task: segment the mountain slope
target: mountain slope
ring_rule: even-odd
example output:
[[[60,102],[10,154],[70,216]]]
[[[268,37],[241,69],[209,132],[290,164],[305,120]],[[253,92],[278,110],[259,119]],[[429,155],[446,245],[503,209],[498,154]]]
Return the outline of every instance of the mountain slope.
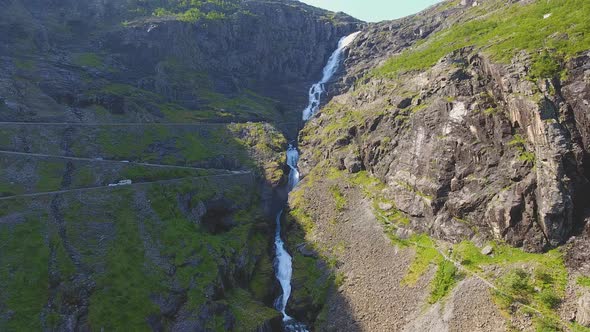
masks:
[[[271,330],[281,328],[280,314],[272,307],[278,292],[272,265],[273,212],[284,176],[286,135],[294,135],[305,99],[299,93],[318,72],[341,36],[354,30],[362,23],[347,16],[288,1],[173,1],[95,0],[71,1],[1,0],[0,19],[0,243],[0,331],[48,330],[63,331],[96,330]]]
[[[529,330],[539,326],[550,330],[575,328],[569,321],[579,299],[575,292],[587,292],[575,280],[588,272],[570,265],[567,270],[562,257],[576,256],[576,249],[563,245],[573,236],[581,233],[588,220],[589,161],[587,86],[589,41],[586,33],[589,5],[584,1],[448,1],[409,18],[367,26],[352,44],[340,80],[331,86],[332,99],[300,132],[301,168],[304,180],[291,198],[293,239],[291,248],[296,252],[304,239],[340,278],[341,287],[327,296],[322,328],[340,330],[490,330],[492,326]],[[558,248],[545,254],[527,254],[507,248],[506,244],[537,253]],[[468,298],[477,299],[483,309],[471,309]],[[380,234],[390,237],[397,250],[379,239]],[[496,312],[500,309],[510,314],[506,323]],[[297,284],[304,288],[312,281],[302,277]],[[449,267],[447,259],[454,259],[459,267]],[[477,310],[491,314],[473,318]],[[425,304],[430,306],[426,314],[420,310]],[[492,286],[491,293],[480,288]],[[583,317],[585,307],[577,309]]]

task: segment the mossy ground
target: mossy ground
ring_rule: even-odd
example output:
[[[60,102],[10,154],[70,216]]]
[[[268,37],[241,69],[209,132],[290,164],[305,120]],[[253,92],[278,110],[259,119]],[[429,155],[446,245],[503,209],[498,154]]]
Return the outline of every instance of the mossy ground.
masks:
[[[528,4],[501,5],[502,1],[490,1],[469,9],[463,19],[469,21],[456,24],[440,32],[399,55],[392,58],[383,65],[373,71],[372,75],[394,77],[403,72],[426,69],[432,66],[445,55],[467,46],[473,46],[490,55],[494,60],[507,62],[520,51],[525,51],[533,55],[533,77],[556,77],[561,69],[560,60],[570,57],[590,48],[590,38],[586,32],[590,29],[590,24],[586,18],[590,13],[590,7],[585,0],[565,0],[563,1],[534,1]],[[547,14],[552,14],[547,18],[543,18]],[[547,51],[553,55],[547,57]],[[483,18],[472,19],[479,16]]]
[[[0,269],[0,301],[16,314],[9,320],[0,320],[0,326],[10,330],[36,330],[42,327],[41,314],[56,326],[62,323],[61,302],[48,312],[43,311],[54,285],[49,285],[50,256],[54,255],[59,278],[58,299],[67,293],[60,293],[69,287],[69,279],[81,273],[88,275],[97,283],[91,294],[88,320],[91,327],[108,329],[141,330],[147,329],[146,316],[159,313],[159,309],[152,299],[154,295],[166,295],[176,282],[187,290],[187,303],[194,311],[209,303],[209,290],[221,281],[221,267],[245,254],[247,265],[243,267],[245,275],[252,275],[256,267],[257,275],[272,276],[272,266],[268,264],[256,264],[257,258],[266,255],[267,243],[265,235],[253,231],[265,222],[258,209],[258,199],[248,187],[252,183],[245,176],[238,176],[233,179],[219,180],[189,179],[163,185],[151,185],[147,192],[147,200],[138,200],[139,188],[116,188],[104,193],[80,194],[63,194],[59,204],[68,244],[79,254],[79,261],[64,249],[64,239],[52,218],[59,218],[46,212],[55,197],[51,196],[33,201],[25,199],[0,202],[1,215],[23,215],[24,219],[14,224],[1,224],[0,231],[3,247],[0,256],[3,263]],[[195,223],[179,210],[178,196],[191,193],[193,204],[222,194],[244,208],[235,216],[236,225],[229,231],[214,235]],[[248,291],[236,290],[220,301],[227,301],[235,315],[237,324],[253,327],[279,314],[275,311],[254,300],[243,300],[254,297]],[[172,276],[154,255],[154,250],[159,251],[159,258],[175,266]]]
[[[283,168],[286,163],[286,155],[287,141],[283,135],[276,129],[269,124],[248,122],[246,123],[237,123],[231,124],[228,128],[235,137],[235,139],[238,143],[249,151],[249,154],[253,160],[257,160],[261,166],[258,168],[265,179],[273,184],[279,184],[283,179],[285,174]]]
[[[282,114],[278,113],[279,102],[249,89],[244,89],[239,92],[223,94],[216,91],[212,80],[206,72],[194,70],[187,64],[173,58],[170,58],[160,63],[160,69],[166,77],[170,90],[189,95],[198,102],[199,108],[185,104],[175,98],[149,90],[139,88],[129,84],[113,83],[109,81],[99,81],[100,87],[91,89],[85,93],[89,96],[112,95],[125,100],[124,110],[106,109],[113,116],[133,121],[134,118],[147,116],[159,118],[159,122],[190,123],[208,121],[218,121],[222,122],[256,120],[264,120],[277,122],[284,121]]]
[[[0,286],[1,290],[0,301],[16,313],[10,321],[0,320],[0,330],[41,330],[39,316],[46,302],[49,287],[48,274],[48,263],[50,251],[45,241],[47,226],[41,218],[31,216],[27,221],[9,228],[4,226],[0,228],[0,240],[2,244],[2,263],[0,267]]]
[[[230,307],[236,318],[237,322],[239,322],[238,329],[246,331],[253,331],[260,327],[260,322],[271,321],[269,320],[282,316],[279,312],[264,305],[252,299],[252,295],[246,291],[238,288],[237,288],[229,294],[228,301]]]
[[[73,61],[75,65],[81,66],[94,67],[99,68],[103,66],[103,57],[95,53],[76,53],[78,54],[73,54]]]

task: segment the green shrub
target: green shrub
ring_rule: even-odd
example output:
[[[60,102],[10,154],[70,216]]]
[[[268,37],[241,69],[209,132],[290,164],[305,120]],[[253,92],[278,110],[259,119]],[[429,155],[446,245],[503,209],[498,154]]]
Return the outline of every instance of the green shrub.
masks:
[[[457,269],[453,262],[444,259],[439,262],[437,271],[435,276],[431,283],[431,291],[430,296],[428,302],[432,304],[438,302],[442,298],[447,295],[455,284],[457,279]]]
[[[557,78],[560,74],[562,65],[561,67],[560,59],[556,55],[552,54],[545,50],[541,53],[532,58],[533,60],[529,74],[531,78],[535,79],[548,78]]]
[[[576,283],[581,286],[588,287],[590,287],[590,277],[585,276],[581,276],[577,278]]]
[[[335,202],[336,208],[339,211],[343,211],[347,203],[347,201],[345,197],[338,186],[334,185],[330,187],[330,191]]]
[[[178,14],[178,18],[183,21],[190,22],[195,22],[204,17],[204,14],[197,8],[192,8],[180,14]]]
[[[534,272],[535,281],[540,283],[544,287],[551,285],[554,283],[554,279],[550,272],[550,271],[545,268],[539,268]]]
[[[555,318],[549,317],[540,317],[534,320],[535,331],[538,332],[550,332],[563,331],[563,330],[560,323]]]
[[[172,16],[176,15],[172,12],[163,8],[156,8],[152,14],[152,15],[157,17],[168,16]]]
[[[536,157],[534,153],[526,150],[526,144],[527,142],[525,138],[518,134],[516,134],[513,138],[508,144],[510,146],[515,147],[518,151],[518,159],[520,160],[534,165],[536,160]]]
[[[530,275],[525,271],[521,269],[514,269],[504,277],[501,284],[503,284],[507,291],[516,297],[518,297],[522,302],[527,303],[531,301],[529,299],[534,290],[530,280]]]
[[[555,309],[561,302],[561,300],[555,293],[552,289],[546,289],[541,291],[538,295],[539,302],[544,306],[550,309]]]
[[[341,272],[337,272],[334,278],[334,283],[337,288],[341,287],[343,284],[346,278],[346,276]]]
[[[188,1],[175,2],[169,2],[165,3],[165,7],[157,7],[152,13],[153,16],[161,17],[164,16],[173,16],[182,21],[193,23],[203,19],[212,20],[217,20],[226,19],[226,15],[236,13],[239,8],[239,1],[235,0],[231,1],[211,0],[192,0]],[[204,11],[202,10],[205,4],[213,5],[214,10]]]

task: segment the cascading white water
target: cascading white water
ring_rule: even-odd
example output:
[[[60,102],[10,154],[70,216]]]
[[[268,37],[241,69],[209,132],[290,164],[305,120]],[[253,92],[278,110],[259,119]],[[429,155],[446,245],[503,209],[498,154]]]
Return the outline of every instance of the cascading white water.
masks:
[[[275,275],[280,284],[282,289],[282,293],[280,297],[276,299],[275,306],[283,315],[284,327],[286,331],[293,332],[307,332],[308,330],[305,325],[296,321],[286,313],[286,308],[291,292],[292,260],[291,256],[287,251],[281,236],[281,218],[283,211],[281,210],[276,217],[275,246]],[[303,120],[306,121],[319,110],[321,96],[324,92],[324,84],[328,82],[337,70],[343,50],[355,39],[359,32],[357,32],[340,39],[338,47],[332,54],[323,70],[323,74],[322,79],[311,87],[309,94],[309,105],[303,112]],[[287,150],[287,164],[290,169],[288,184],[289,193],[299,183],[299,172],[297,166],[299,157],[299,153],[296,147],[290,144]]]
[[[281,286],[283,293],[276,301],[276,307],[283,315],[283,320],[286,321],[292,319],[285,313],[286,305],[291,292],[292,261],[292,258],[285,248],[284,243],[281,237],[281,218],[283,211],[281,210],[277,215],[276,220],[275,243],[275,248],[276,256],[275,260],[276,270],[276,276]]]
[[[303,120],[306,121],[310,119],[318,110],[320,106],[321,96],[325,91],[324,86],[332,77],[335,73],[340,63],[340,59],[344,49],[353,41],[360,32],[356,32],[340,39],[337,49],[332,54],[323,70],[323,76],[320,81],[312,85],[309,92],[309,103],[307,107],[303,112]]]
[[[292,258],[285,248],[284,243],[281,237],[281,218],[283,211],[281,210],[277,215],[276,220],[275,243],[275,250],[276,254],[275,261],[276,276],[282,288],[282,294],[276,301],[275,306],[283,315],[283,322],[292,321],[293,319],[286,314],[286,307],[291,291],[292,262]],[[290,168],[288,183],[288,190],[290,191],[299,183],[299,173],[297,169],[297,163],[299,158],[299,154],[296,148],[289,144],[287,151],[287,164]]]
[[[299,152],[295,147],[290,144],[287,151],[287,164],[290,168],[289,179],[288,183],[289,189],[290,192],[298,183],[299,181],[299,172],[297,168],[297,165],[299,157]]]
[[[275,260],[276,272],[276,276],[282,288],[282,294],[276,301],[276,307],[283,315],[284,321],[291,320],[291,318],[287,315],[285,310],[291,291],[292,258],[285,248],[284,243],[281,237],[281,218],[283,211],[281,210],[277,215],[276,220],[275,243],[275,248],[276,256]],[[290,191],[296,186],[299,181],[299,173],[297,169],[297,163],[299,158],[299,154],[296,148],[291,145],[289,145],[287,152],[287,164],[290,168],[288,183],[288,190]]]

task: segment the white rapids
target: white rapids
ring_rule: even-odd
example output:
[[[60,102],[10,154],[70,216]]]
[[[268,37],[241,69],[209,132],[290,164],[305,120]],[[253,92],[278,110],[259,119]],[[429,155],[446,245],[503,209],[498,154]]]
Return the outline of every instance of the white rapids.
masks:
[[[299,159],[299,152],[295,147],[290,144],[287,151],[287,164],[290,168],[289,178],[288,182],[289,190],[290,191],[298,184],[299,180],[299,172],[297,168],[297,164]]]
[[[275,258],[274,262],[276,279],[278,280],[282,289],[282,294],[275,300],[275,307],[283,314],[283,324],[285,331],[292,332],[308,332],[308,328],[303,324],[295,320],[286,313],[287,304],[291,293],[292,258],[286,249],[283,241],[281,237],[281,218],[284,210],[281,210],[276,217],[275,246]],[[359,32],[357,32],[340,39],[338,47],[332,54],[323,70],[323,74],[322,78],[319,82],[312,85],[309,94],[309,105],[303,112],[303,120],[306,121],[312,117],[319,109],[321,95],[325,92],[324,85],[332,78],[339,66],[344,49],[355,39]],[[296,147],[290,144],[286,152],[287,156],[287,164],[290,169],[288,181],[288,190],[289,192],[296,187],[300,179],[300,175],[297,166],[299,157],[299,153]]]
[[[321,96],[325,91],[323,86],[332,78],[339,66],[341,57],[345,48],[353,41],[360,32],[356,32],[340,39],[337,49],[332,54],[323,70],[323,75],[320,81],[312,85],[309,92],[309,103],[307,107],[303,112],[303,120],[306,121],[310,119],[318,110],[320,106]]]
[[[276,220],[275,245],[276,258],[275,256],[276,277],[280,284],[282,289],[282,294],[276,301],[275,306],[283,315],[283,319],[285,322],[293,319],[285,313],[287,302],[290,296],[291,290],[292,262],[292,258],[285,248],[284,243],[281,237],[281,217],[283,212],[282,210],[277,215]],[[299,156],[297,149],[290,144],[287,151],[287,164],[290,168],[288,183],[288,190],[290,191],[299,183],[299,173],[297,167]]]
[[[281,217],[283,212],[282,210],[277,214],[276,221],[275,244],[276,258],[275,256],[276,276],[281,286],[283,292],[279,298],[277,298],[275,305],[277,310],[279,310],[283,315],[283,320],[286,321],[292,319],[286,313],[286,308],[287,302],[290,296],[291,290],[292,262],[292,258],[285,248],[284,243],[281,237]]]

